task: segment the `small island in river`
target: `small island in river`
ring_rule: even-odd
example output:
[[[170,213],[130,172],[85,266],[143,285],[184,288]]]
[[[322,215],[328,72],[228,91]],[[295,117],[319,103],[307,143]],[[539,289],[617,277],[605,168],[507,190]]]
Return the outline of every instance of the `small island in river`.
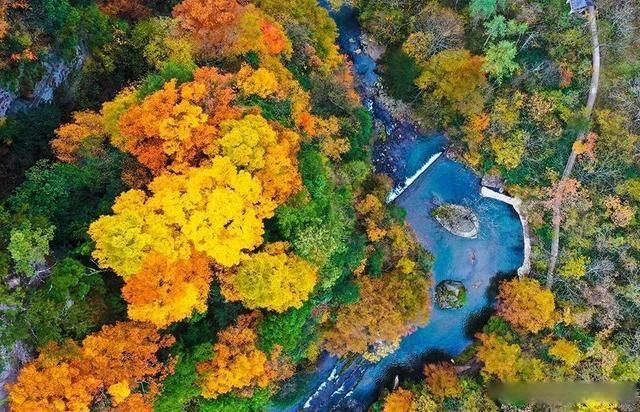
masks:
[[[479,219],[471,209],[460,205],[450,204],[443,204],[433,209],[432,215],[446,230],[455,235],[461,237],[471,239],[477,238],[479,231]]]
[[[437,285],[435,291],[435,301],[438,306],[443,309],[457,309],[462,307],[466,301],[466,289],[462,282],[451,280],[444,280]]]

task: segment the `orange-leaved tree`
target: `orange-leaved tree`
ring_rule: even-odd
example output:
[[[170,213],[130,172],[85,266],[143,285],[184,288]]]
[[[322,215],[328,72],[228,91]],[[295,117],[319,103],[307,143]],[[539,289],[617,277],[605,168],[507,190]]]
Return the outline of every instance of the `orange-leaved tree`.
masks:
[[[190,166],[196,166],[203,160],[215,154],[215,140],[218,136],[218,126],[221,121],[240,116],[241,108],[233,106],[232,102],[236,96],[233,86],[234,76],[230,74],[223,74],[216,69],[207,67],[193,70],[194,81],[179,84],[174,80],[168,81],[162,88],[141,100],[133,90],[126,89],[112,101],[104,103],[100,113],[88,111],[74,113],[72,122],[57,129],[57,138],[52,141],[52,147],[60,161],[73,162],[87,155],[99,155],[106,138],[115,147],[132,155],[156,176],[167,169],[180,172]]]
[[[338,309],[335,323],[325,333],[325,348],[334,355],[343,356],[349,353],[365,353],[371,344],[382,342],[393,343],[410,331],[411,328],[425,323],[428,318],[429,309],[428,304],[428,280],[423,276],[413,273],[392,272],[376,278],[366,276],[359,279],[360,293],[360,298],[357,302],[343,306]]]
[[[205,149],[213,132],[207,122],[209,117],[197,103],[205,95],[206,89],[204,85],[192,82],[178,86],[175,80],[171,80],[160,90],[147,97],[141,104],[130,107],[119,119],[120,134],[125,138],[122,149],[133,154],[143,164],[156,174],[163,170],[170,160],[178,164],[184,164],[189,162],[191,157]]]
[[[279,368],[275,367],[280,351],[274,351],[270,358],[256,346],[258,337],[255,330],[256,314],[241,315],[234,326],[230,326],[218,333],[218,342],[213,345],[213,357],[209,360],[197,364],[197,370],[200,376],[200,384],[204,398],[215,399],[219,396],[234,391],[242,396],[251,396],[255,388],[265,388],[273,381],[289,377],[293,370],[281,364]]]
[[[156,176],[168,170],[183,173],[186,169],[209,162],[212,157],[223,155],[229,157],[238,168],[248,170],[260,179],[266,196],[281,204],[302,185],[298,171],[297,156],[301,138],[296,132],[264,119],[260,114],[250,113],[242,115],[244,109],[231,103],[236,96],[232,86],[235,80],[246,80],[246,71],[241,70],[237,75],[223,74],[212,68],[203,68],[194,70],[194,81],[177,85],[176,81],[168,81],[163,88],[139,102],[125,94],[104,105],[100,114],[93,112],[79,112],[74,115],[75,121],[61,127],[52,145],[60,160],[73,162],[86,153],[95,155],[102,147],[107,134],[112,145],[132,155]],[[292,93],[297,94],[300,90],[296,82],[283,81],[292,88],[281,95],[282,87],[278,88],[278,98],[285,99]],[[307,109],[308,101],[302,98],[300,110]],[[276,77],[279,87],[283,84],[279,73]]]
[[[245,7],[236,0],[184,0],[175,6],[172,13],[182,30],[193,38],[195,43],[204,51],[211,53],[216,53],[226,49],[235,41],[236,32],[232,29],[238,24],[239,18]]]
[[[56,130],[56,136],[58,137],[51,142],[52,149],[58,159],[64,162],[73,163],[77,161],[81,155],[85,154],[97,156],[101,154],[104,148],[104,142],[106,139],[106,133],[104,129],[103,120],[101,115],[92,111],[73,112],[73,122],[63,125]]]
[[[117,404],[123,409],[129,401],[137,405],[145,405],[144,410],[151,410],[153,398],[158,392],[158,382],[168,370],[158,359],[157,353],[160,349],[170,346],[174,341],[173,337],[160,335],[153,325],[135,322],[121,322],[111,326],[105,326],[98,332],[87,336],[80,345],[70,341],[61,345],[52,342],[43,348],[39,356],[24,367],[20,372],[15,383],[8,386],[10,407],[14,411],[88,411],[97,402],[109,402],[113,405]],[[110,395],[109,400],[99,396],[103,391]],[[141,385],[145,386],[144,392]]]
[[[454,368],[451,364],[442,362],[435,364],[427,364],[424,368],[424,373],[428,387],[433,394],[438,397],[456,397],[461,395],[463,390],[458,377]]]
[[[252,0],[256,5],[282,23],[288,26],[303,26],[310,29],[309,34],[311,40],[311,44],[305,44],[305,49],[312,51],[312,58],[310,63],[326,70],[333,68],[343,62],[342,56],[339,51],[336,42],[336,28],[335,23],[328,13],[313,0],[291,0],[287,2],[283,2],[279,0]]]
[[[212,275],[209,265],[209,260],[203,253],[193,252],[189,258],[171,262],[164,256],[154,253],[150,254],[142,263],[140,270],[132,276],[128,278],[122,290],[123,295],[128,304],[128,314],[130,319],[150,322],[160,328],[189,317],[195,312],[205,312],[207,299]]]
[[[416,411],[415,397],[412,391],[404,389],[399,387],[385,397],[383,408],[383,412],[412,412]]]
[[[241,257],[262,243],[263,220],[272,216],[275,208],[302,187],[297,158],[301,139],[297,132],[265,119],[256,109],[237,105],[235,89],[240,74],[223,74],[213,68],[195,69],[193,81],[179,84],[174,80],[167,82],[162,89],[140,100],[134,92],[122,92],[113,102],[105,103],[100,113],[91,113],[66,126],[54,145],[71,148],[65,152],[70,161],[81,154],[79,149],[95,128],[100,136],[107,135],[112,145],[131,154],[156,177],[147,185],[145,180],[133,190],[123,193],[116,199],[111,216],[102,216],[90,226],[89,232],[96,244],[94,254],[101,267],[112,269],[128,283],[124,292],[130,304],[129,312],[132,319],[147,320],[161,327],[186,317],[194,310],[202,312],[210,276],[198,262],[198,270],[176,277],[168,267],[175,265],[184,269],[193,253],[202,254],[218,265],[228,267],[238,264]],[[301,89],[285,67],[275,60],[272,65],[278,72],[274,75],[286,92],[275,97],[282,100]],[[141,265],[150,255],[154,256],[153,270],[141,270]],[[143,167],[134,165],[129,174],[144,176]],[[309,100],[303,99],[299,102],[306,108]],[[86,117],[96,124],[88,128]],[[168,269],[159,270],[158,264]]]
[[[18,374],[16,382],[7,386],[8,392],[9,405],[13,411],[47,411],[62,410],[77,411],[88,410],[101,383],[99,378],[91,376],[84,376],[81,370],[71,362],[80,350],[74,342],[68,342],[62,345],[51,342],[42,349],[38,357],[23,367]]]
[[[183,33],[192,38],[204,56],[237,56],[251,52],[255,52],[261,55],[277,55],[281,53],[289,55],[292,49],[291,42],[286,36],[283,28],[279,23],[252,4],[245,5],[235,0],[184,0],[174,8],[173,15]]]
[[[204,155],[208,155],[214,152],[219,122],[239,115],[239,109],[230,106],[235,94],[231,88],[232,76],[219,73],[216,69],[204,68],[194,70],[194,81],[177,85],[175,80],[167,82],[162,89],[145,98],[140,104],[131,105],[118,119],[118,139],[112,139],[112,143],[122,150],[132,154],[155,174],[160,174],[166,167],[181,172],[185,167],[197,165]]]

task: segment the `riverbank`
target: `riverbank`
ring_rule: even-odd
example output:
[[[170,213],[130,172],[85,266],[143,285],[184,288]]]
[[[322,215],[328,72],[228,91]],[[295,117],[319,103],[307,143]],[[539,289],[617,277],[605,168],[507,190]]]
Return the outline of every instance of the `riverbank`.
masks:
[[[388,93],[381,78],[379,76],[378,81],[373,84],[361,84],[365,95],[374,100],[382,107],[395,119],[400,122],[410,123],[418,127],[421,134],[427,134],[430,132],[425,130],[421,118],[416,113],[411,104],[393,97]],[[369,58],[377,65],[379,61],[386,51],[386,47],[378,42],[374,37],[366,32],[362,32],[360,36],[361,53]]]
[[[409,124],[416,125],[415,134],[424,133],[421,122],[410,105],[388,95],[379,77],[375,76],[373,83],[370,76],[355,77],[362,93],[378,105],[378,110],[388,113],[390,117],[400,124],[401,128],[410,129]],[[521,199],[507,196],[497,192],[483,185],[480,192],[483,197],[491,198],[511,205],[518,215],[523,228],[524,248],[524,257],[522,265],[518,269],[518,275],[522,277],[529,274],[531,267],[531,241],[526,213],[522,208],[522,203]],[[394,189],[388,194],[387,202],[393,202],[414,182],[441,156],[443,152],[438,152],[430,157],[428,161],[399,185],[395,178],[399,167],[387,158],[387,164],[381,168],[376,164],[376,168],[394,179]],[[347,41],[351,45],[361,45],[351,53],[352,59],[367,58],[374,63],[374,67],[387,49],[375,40],[373,36],[363,31],[359,36],[357,40],[352,37]],[[383,152],[375,159],[379,161],[386,159],[388,154]],[[414,133],[402,133],[398,136],[405,137],[409,135],[409,141]],[[453,156],[458,161],[465,163],[461,157]],[[367,63],[366,67],[371,67]],[[448,157],[451,152],[447,152]]]

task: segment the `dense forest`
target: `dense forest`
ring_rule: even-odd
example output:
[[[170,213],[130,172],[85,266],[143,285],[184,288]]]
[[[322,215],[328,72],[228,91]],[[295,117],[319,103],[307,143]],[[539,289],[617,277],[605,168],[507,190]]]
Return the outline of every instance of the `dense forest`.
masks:
[[[384,97],[428,134],[445,132],[450,142],[447,155],[500,183],[501,190],[519,200],[531,251],[529,273],[500,274],[493,311],[473,334],[473,343],[455,359],[425,361],[422,376],[404,376],[376,393],[377,401],[360,409],[385,412],[478,411],[636,411],[638,400],[589,397],[551,404],[494,396],[495,383],[578,382],[640,382],[640,240],[637,210],[640,205],[640,3],[636,0],[605,0],[572,14],[566,0],[361,0],[321,2],[314,0],[0,0],[0,367],[0,407],[10,411],[285,411],[306,394],[309,375],[325,355],[375,364],[396,350],[404,337],[428,323],[433,309],[433,255],[421,245],[402,208],[387,200],[394,182],[373,167],[373,143],[386,137],[362,99],[357,70],[338,44],[338,29],[328,10],[354,6],[371,44],[381,51],[378,63]]]

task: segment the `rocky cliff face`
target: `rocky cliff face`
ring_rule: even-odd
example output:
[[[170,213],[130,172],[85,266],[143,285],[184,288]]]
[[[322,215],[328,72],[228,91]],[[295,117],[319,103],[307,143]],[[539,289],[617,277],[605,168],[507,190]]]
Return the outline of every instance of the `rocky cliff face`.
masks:
[[[0,117],[5,116],[11,106],[16,99],[15,95],[7,90],[0,88]]]
[[[0,349],[0,355],[5,363],[4,368],[0,373],[0,412],[8,411],[6,402],[7,398],[7,394],[5,385],[15,381],[18,372],[22,366],[33,358],[32,354],[28,347],[23,342],[19,341],[10,349]]]
[[[58,56],[53,55],[43,60],[44,74],[35,85],[32,93],[29,98],[20,98],[10,91],[0,87],[0,117],[10,114],[14,114],[20,111],[35,107],[44,103],[52,103],[56,90],[65,85],[70,76],[81,69],[86,59],[88,52],[85,47],[79,46],[76,50],[74,58],[69,61],[65,61]]]
[[[85,48],[77,47],[75,57],[70,61],[65,61],[57,56],[52,56],[42,63],[45,70],[43,75],[36,84],[30,98],[20,98],[8,90],[0,88],[0,117],[12,114],[52,102],[56,91],[67,84],[70,77],[81,69],[89,52]],[[10,348],[0,347],[0,412],[7,411],[6,399],[7,395],[5,385],[14,381],[20,368],[32,358],[31,349],[20,341]],[[7,309],[0,307],[0,311]]]

